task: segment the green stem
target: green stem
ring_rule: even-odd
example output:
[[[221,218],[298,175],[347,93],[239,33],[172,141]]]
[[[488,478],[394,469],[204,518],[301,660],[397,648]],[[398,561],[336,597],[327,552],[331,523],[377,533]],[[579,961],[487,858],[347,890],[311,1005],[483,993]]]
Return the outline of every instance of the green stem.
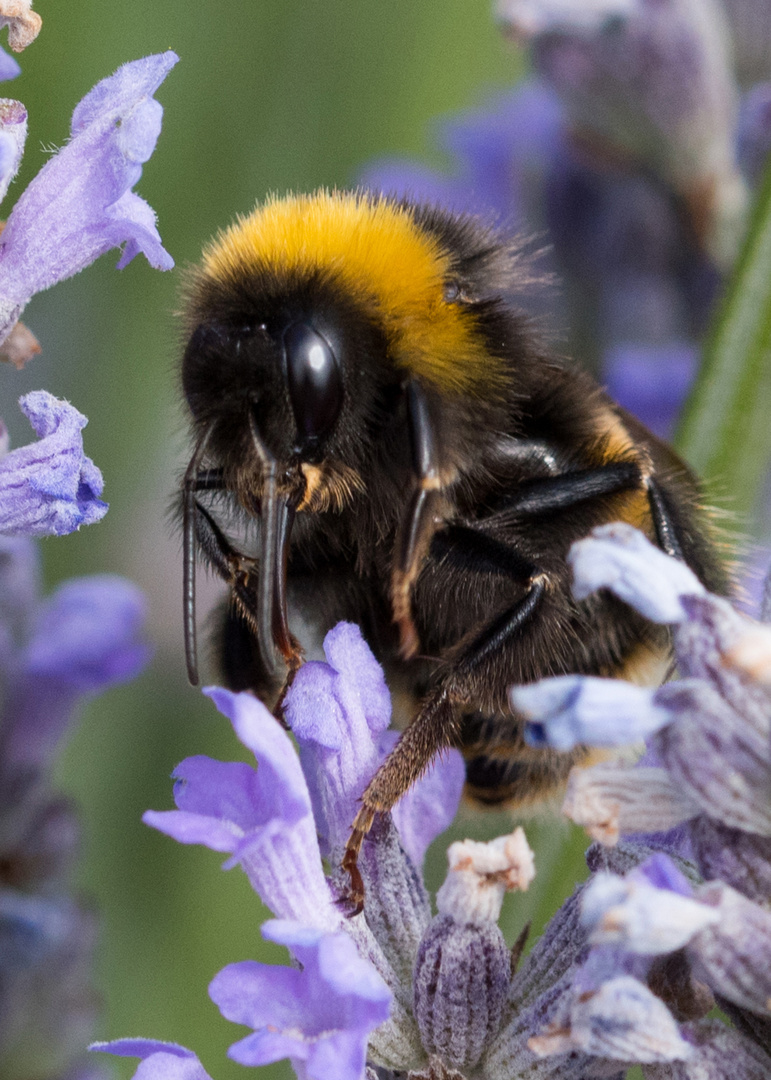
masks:
[[[687,404],[675,440],[676,448],[704,479],[707,497],[718,500],[739,519],[751,513],[771,460],[771,172],[769,168],[756,202],[746,239],[706,343],[702,367]]]

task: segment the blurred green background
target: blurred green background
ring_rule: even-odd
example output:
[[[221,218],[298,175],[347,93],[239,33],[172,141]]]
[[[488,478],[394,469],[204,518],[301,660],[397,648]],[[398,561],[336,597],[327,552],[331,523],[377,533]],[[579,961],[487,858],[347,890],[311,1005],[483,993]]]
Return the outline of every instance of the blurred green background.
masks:
[[[111,510],[102,524],[42,544],[47,588],[70,575],[109,571],[129,575],[146,590],[155,660],[143,678],[98,700],[87,709],[67,748],[58,780],[82,805],[84,848],[79,885],[101,908],[103,923],[97,980],[106,1002],[102,1038],[144,1035],[194,1047],[215,1080],[244,1077],[244,1069],[224,1059],[227,1045],[246,1032],[222,1020],[205,993],[210,978],[227,962],[253,957],[281,962],[283,950],[263,945],[258,931],[265,914],[240,871],[221,872],[221,858],[205,849],[182,847],[140,824],[144,809],[171,807],[170,771],[181,758],[200,752],[227,759],[240,755],[228,724],[185,680],[181,633],[181,566],[179,542],[168,512],[187,448],[177,386],[175,308],[181,267],[197,258],[204,240],[267,192],[350,184],[366,160],[387,153],[414,154],[436,164],[431,127],[437,116],[481,104],[492,91],[516,81],[522,62],[498,36],[487,0],[333,0],[300,4],[277,0],[190,4],[187,0],[140,0],[130,5],[93,0],[65,4],[41,1],[42,35],[20,58],[24,73],[4,91],[29,107],[30,130],[23,168],[4,210],[46,160],[46,153],[66,140],[72,108],[93,84],[128,60],[172,47],[182,59],[157,94],[165,109],[163,133],[137,190],[155,208],[163,240],[179,269],[160,275],[140,257],[121,273],[114,269],[117,253],[32,301],[24,316],[44,350],[22,374],[2,365],[0,407],[16,446],[30,438],[14,402],[23,392],[41,387],[71,401],[91,419],[85,435],[86,450],[103,471]],[[527,828],[538,854],[539,877],[527,897],[508,899],[503,930],[512,941],[526,919],[533,918],[536,933],[582,872],[583,839],[556,820]],[[455,832],[488,837],[511,828],[508,819],[466,817]],[[443,876],[445,840],[429,856],[433,885]],[[289,1066],[281,1063],[261,1075],[290,1076]],[[116,1062],[116,1075],[130,1076],[134,1062]]]

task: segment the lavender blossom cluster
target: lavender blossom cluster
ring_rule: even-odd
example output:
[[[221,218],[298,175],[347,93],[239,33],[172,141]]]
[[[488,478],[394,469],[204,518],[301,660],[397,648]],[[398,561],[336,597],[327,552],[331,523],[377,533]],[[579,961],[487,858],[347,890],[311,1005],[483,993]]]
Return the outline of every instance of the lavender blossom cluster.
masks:
[[[145,666],[150,651],[142,638],[146,602],[135,585],[111,574],[66,580],[52,595],[41,599],[39,558],[35,537],[66,534],[99,521],[106,513],[101,472],[84,453],[82,431],[88,420],[71,405],[42,390],[27,394],[19,404],[39,439],[12,451],[0,420],[0,1075],[9,1080],[31,1077],[56,1080],[96,1080],[105,1073],[85,1056],[85,1047],[94,1032],[100,1007],[91,983],[97,919],[90,907],[73,894],[71,878],[80,840],[77,808],[52,786],[51,770],[84,700],[133,677]],[[74,110],[70,140],[42,169],[17,200],[0,236],[0,356],[20,368],[41,346],[17,319],[32,295],[77,272],[109,249],[125,244],[120,266],[142,251],[154,267],[168,270],[174,263],[161,244],[151,207],[132,191],[155,145],[163,111],[152,95],[178,58],[169,53],[128,64],[96,86]],[[0,101],[0,197],[5,195],[22,159],[28,116],[21,101]],[[0,25],[9,27],[9,44],[17,51],[32,42],[41,25],[28,0],[0,0]],[[0,79],[19,74],[17,62],[0,50]]]
[[[360,856],[367,897],[363,913],[345,918],[346,878],[338,868],[359,795],[389,748],[390,703],[381,671],[354,625],[341,623],[324,640],[326,663],[309,662],[299,672],[287,698],[287,718],[299,745],[298,756],[286,731],[253,696],[216,689],[206,691],[256,759],[257,767],[194,756],[175,770],[175,810],[147,812],[145,822],[184,843],[202,844],[228,855],[225,868],[239,865],[275,918],[263,925],[263,936],[289,948],[290,967],[246,961],[228,966],[211,981],[209,995],[226,1018],[251,1030],[228,1051],[235,1062],[254,1067],[289,1057],[300,1080],[525,1080],[620,1080],[632,1064],[641,1065],[646,1080],[763,1079],[771,1072],[771,631],[707,592],[685,565],[665,555],[631,527],[615,523],[574,546],[571,556],[577,598],[604,587],[654,621],[672,625],[681,678],[654,691],[607,679],[567,676],[512,690],[512,706],[526,718],[531,744],[566,749],[581,743],[610,748],[649,737],[648,751],[636,766],[615,760],[573,771],[564,810],[597,838],[586,855],[592,875],[566,902],[520,965],[521,940],[510,951],[497,924],[504,892],[528,887],[536,868],[522,829],[486,844],[467,841],[449,847],[449,872],[432,908],[420,872],[427,845],[453,818],[463,784],[463,762],[453,750],[371,831]],[[131,1038],[93,1048],[143,1059],[136,1080],[206,1080],[209,1076],[191,1050],[173,1044]],[[733,1024],[707,1017],[717,1003]]]
[[[504,31],[527,49],[532,75],[482,108],[442,124],[440,144],[454,166],[444,175],[412,161],[385,159],[367,167],[360,182],[374,189],[423,199],[498,220],[530,240],[545,277],[553,273],[560,286],[516,299],[530,315],[536,314],[559,341],[568,336],[568,352],[596,368],[612,395],[660,436],[670,434],[698,366],[699,342],[742,237],[750,194],[762,174],[771,146],[771,21],[767,0],[497,0],[496,13]]]

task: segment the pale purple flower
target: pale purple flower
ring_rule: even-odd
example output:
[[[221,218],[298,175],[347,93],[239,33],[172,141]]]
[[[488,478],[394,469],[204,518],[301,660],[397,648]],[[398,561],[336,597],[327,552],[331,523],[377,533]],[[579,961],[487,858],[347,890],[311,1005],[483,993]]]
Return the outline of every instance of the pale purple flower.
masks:
[[[342,921],[322,871],[321,859],[309,794],[294,748],[285,732],[264,706],[249,694],[235,694],[219,688],[206,691],[232,723],[239,738],[255,755],[259,768],[240,763],[224,763],[202,756],[187,759],[174,771],[176,811],[148,811],[142,820],[184,843],[198,843],[231,855],[224,866],[241,865],[258,895],[276,915],[325,930],[336,930]]]
[[[623,407],[631,411],[655,434],[663,438],[670,438],[698,369],[698,350],[694,343],[683,341],[671,341],[660,345],[623,343],[611,346],[605,353],[604,366],[604,381],[610,395]]]
[[[309,788],[319,832],[332,852],[340,856],[348,838],[360,795],[381,759],[380,736],[389,725],[391,714],[390,698],[383,673],[355,625],[341,622],[323,641],[327,663],[309,662],[302,667],[286,697],[286,718],[300,745],[300,758]]]
[[[109,507],[100,499],[103,483],[100,471],[84,453],[81,433],[88,420],[68,403],[57,399],[45,391],[28,393],[19,403],[40,440],[0,455],[0,534],[8,536],[29,536],[62,535],[101,520]]]
[[[38,558],[33,544],[27,539],[0,539],[0,584],[4,586],[0,606],[0,679],[4,688],[0,727],[0,807],[20,813],[19,784],[37,783],[49,770],[78,705],[84,697],[135,677],[148,661],[150,649],[141,637],[146,613],[145,597],[135,585],[117,576],[107,575],[72,579],[63,583],[48,599],[38,599]],[[7,829],[3,832],[3,844],[9,843],[10,835]]]
[[[145,611],[144,599],[135,585],[110,575],[65,581],[48,599],[38,599],[38,550],[27,536],[0,540],[0,835],[0,1074],[5,1075],[13,1060],[47,1060],[65,1077],[80,1059],[85,1044],[93,1035],[99,1004],[91,989],[96,930],[95,914],[70,896],[72,864],[79,845],[79,825],[73,804],[53,789],[50,772],[83,699],[138,674],[150,652],[141,637]]]
[[[515,711],[526,720],[526,739],[530,746],[549,746],[561,750],[568,750],[578,745],[586,744],[599,747],[619,745],[619,739],[623,737],[623,745],[632,744],[648,737],[671,720],[670,714],[655,702],[655,697],[649,689],[607,679],[578,676],[557,676],[533,684],[512,688],[509,699]]]
[[[162,107],[152,96],[178,58],[171,51],[123,65],[115,74],[96,85],[77,106],[72,116],[71,139],[42,169],[17,200],[0,239],[0,341],[9,334],[32,295],[76,273],[112,248],[126,244],[118,266],[123,267],[141,251],[157,269],[170,269],[174,262],[163,248],[151,207],[131,190],[141,176],[142,166],[152,154],[161,127]]]
[[[21,72],[21,68],[16,60],[2,49],[0,49],[0,81],[6,81],[17,77]]]
[[[566,677],[514,690],[513,701],[527,712],[539,743],[567,748],[575,744],[623,745],[636,737],[650,735],[649,752],[636,768],[609,764],[573,771],[564,810],[608,843],[635,832],[635,844],[688,852],[707,882],[692,888],[665,858],[650,861],[631,873],[598,873],[583,894],[582,920],[596,949],[619,949],[618,971],[633,957],[659,957],[659,963],[678,964],[688,996],[695,981],[709,989],[743,1032],[758,1044],[757,1058],[771,1051],[768,1003],[771,998],[771,919],[766,906],[771,894],[771,692],[752,675],[765,642],[764,631],[722,598],[709,595],[685,567],[624,525],[600,527],[573,550],[574,592],[583,598],[603,586],[652,619],[674,624],[674,649],[683,679],[648,691],[615,681]],[[688,844],[675,832],[657,836],[662,802],[674,808],[667,827],[683,823]],[[634,977],[652,980],[655,968],[637,966]],[[704,1046],[698,1026],[683,1036]],[[654,782],[659,788],[655,801],[650,799]]]
[[[742,99],[740,110],[737,138],[737,151],[741,167],[751,181],[756,182],[761,180],[771,149],[771,82],[765,81],[754,85]]]
[[[109,1042],[100,1042],[92,1043],[89,1049],[93,1051],[106,1052],[116,1056],[141,1058],[142,1062],[134,1075],[136,1080],[212,1080],[194,1053],[177,1044],[147,1039],[122,1039]]]
[[[558,92],[568,111],[572,128],[608,145],[611,152],[631,159],[633,165],[644,165],[693,206],[695,215],[706,212],[710,220],[704,240],[723,263],[733,256],[747,194],[735,164],[734,143],[738,97],[732,66],[731,42],[722,7],[712,0],[634,0],[630,3],[601,6],[588,21],[584,4],[547,0],[521,4],[513,0],[501,5],[503,20],[515,35],[529,40],[537,69]],[[541,9],[544,15],[539,22],[530,17],[532,9]]]
[[[247,961],[226,966],[211,982],[209,994],[228,1020],[254,1028],[254,1033],[232,1045],[228,1055],[243,1065],[256,1066],[290,1058],[298,1074],[311,1080],[325,1080],[332,1075],[341,1080],[359,1080],[364,1071],[369,1034],[388,1019],[391,993],[370,964],[361,958],[352,939],[343,932],[327,933],[287,921],[272,920],[262,925],[263,937],[287,946],[301,966],[302,971]]]

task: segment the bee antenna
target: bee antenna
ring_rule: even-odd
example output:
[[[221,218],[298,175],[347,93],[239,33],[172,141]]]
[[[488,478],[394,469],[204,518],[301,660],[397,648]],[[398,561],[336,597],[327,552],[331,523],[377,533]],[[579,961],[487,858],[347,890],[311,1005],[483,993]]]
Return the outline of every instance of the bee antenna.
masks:
[[[212,423],[199,439],[185,473],[183,481],[183,611],[185,650],[188,678],[192,686],[198,685],[199,680],[197,658],[196,622],[196,557],[197,553],[196,534],[196,497],[198,473],[214,425]]]

